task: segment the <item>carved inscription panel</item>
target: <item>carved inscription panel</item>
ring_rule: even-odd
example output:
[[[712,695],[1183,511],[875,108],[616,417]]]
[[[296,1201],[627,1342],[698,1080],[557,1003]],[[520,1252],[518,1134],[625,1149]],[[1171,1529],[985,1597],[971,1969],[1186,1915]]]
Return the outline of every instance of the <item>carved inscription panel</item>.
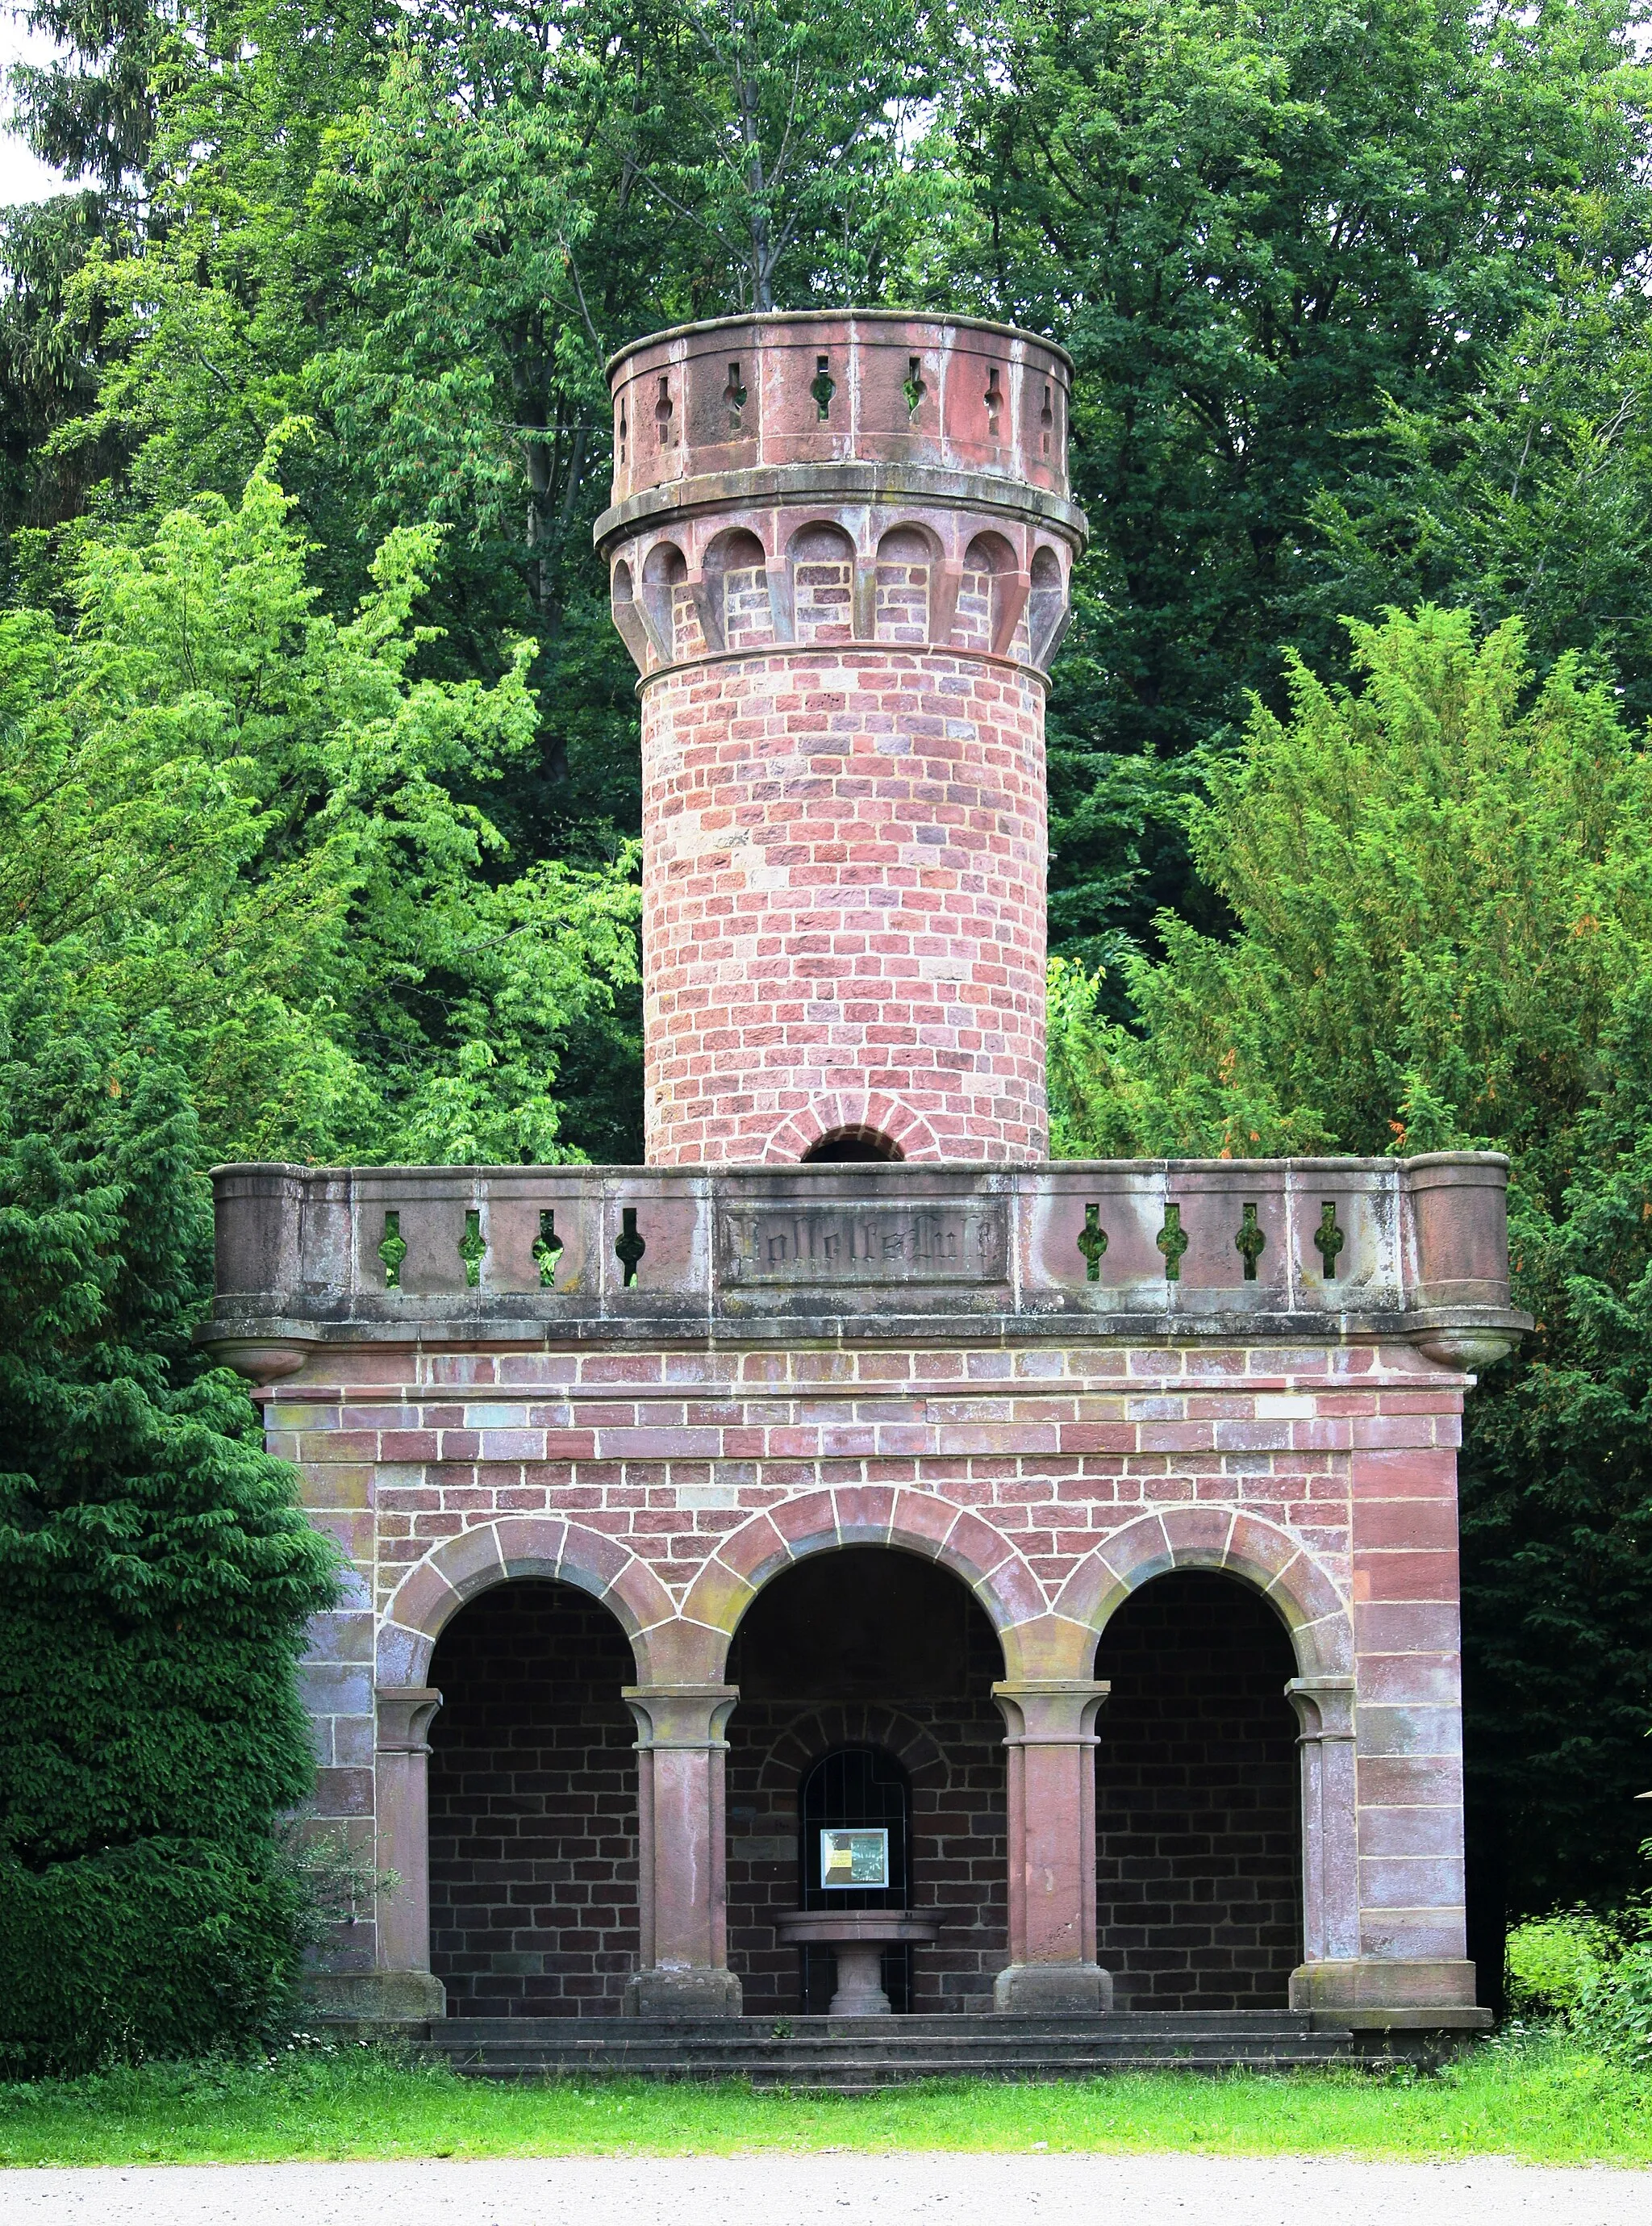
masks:
[[[888,1283],[993,1282],[1006,1280],[1007,1254],[1007,1221],[1003,1200],[974,1199],[936,1203],[755,1201],[728,1208],[723,1218],[723,1273],[734,1284]]]

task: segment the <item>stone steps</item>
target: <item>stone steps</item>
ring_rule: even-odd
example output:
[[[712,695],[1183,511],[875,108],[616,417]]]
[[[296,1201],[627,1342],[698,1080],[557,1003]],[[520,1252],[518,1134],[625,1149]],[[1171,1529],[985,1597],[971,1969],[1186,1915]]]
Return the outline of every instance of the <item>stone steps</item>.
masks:
[[[1118,2070],[1172,2068],[1214,2071],[1241,2066],[1269,2069],[1353,2060],[1376,2064],[1395,2061],[1385,2041],[1287,2013],[1240,2012],[1222,2013],[1129,2013],[1067,2019],[963,2016],[664,2021],[634,2019],[451,2019],[430,2025],[423,2046],[465,2074],[499,2079],[636,2077],[747,2080],[755,2086],[810,2088],[842,2093],[866,2093],[917,2080],[981,2077],[1025,2080],[1078,2079]]]

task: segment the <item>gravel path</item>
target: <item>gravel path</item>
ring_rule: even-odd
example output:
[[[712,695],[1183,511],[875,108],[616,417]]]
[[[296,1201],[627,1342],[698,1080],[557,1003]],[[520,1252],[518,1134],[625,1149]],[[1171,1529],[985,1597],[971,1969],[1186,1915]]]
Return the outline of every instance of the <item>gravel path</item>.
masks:
[[[1652,2171],[1522,2166],[1498,2160],[1419,2166],[1314,2159],[1222,2159],[1191,2157],[913,2154],[872,2157],[820,2154],[724,2159],[595,2159],[24,2170],[0,2172],[0,2220],[6,2226],[1300,2226],[1315,2218],[1331,2226],[1652,2226]]]

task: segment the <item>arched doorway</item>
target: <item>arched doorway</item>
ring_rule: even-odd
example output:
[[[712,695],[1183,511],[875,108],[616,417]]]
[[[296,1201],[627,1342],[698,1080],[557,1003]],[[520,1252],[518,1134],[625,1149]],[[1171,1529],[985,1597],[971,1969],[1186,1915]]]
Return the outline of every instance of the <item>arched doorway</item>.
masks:
[[[463,1607],[440,1635],[429,1677],[444,1698],[431,1728],[429,1783],[431,1962],[454,2016],[614,2016],[638,1953],[636,1729],[620,1691],[635,1678],[631,1645],[613,1615],[590,1595],[558,1582],[528,1578],[495,1585]]]
[[[1285,2007],[1291,1970],[1301,1961],[1299,1807],[1297,1722],[1283,1689],[1298,1670],[1288,1632],[1266,1600],[1239,1580],[1220,1573],[1185,1569],[1149,1581],[1117,1608],[1100,1638],[1095,1674],[1112,1685],[1096,1722],[1098,1960],[1113,1973],[1117,2009],[1217,2011]]]
[[[733,1642],[727,1675],[742,1695],[728,1727],[728,1961],[741,1980],[747,2014],[759,2017],[823,2008],[830,1958],[780,1939],[775,1919],[807,1905],[804,1810],[829,1790],[829,1778],[810,1779],[823,1760],[850,1752],[882,1758],[859,1791],[876,1799],[872,1778],[897,1771],[911,1790],[907,1883],[913,1910],[941,1918],[936,1943],[886,1957],[885,1986],[894,2006],[922,2013],[990,2010],[994,1979],[1007,1954],[1004,1727],[990,1688],[1003,1674],[1001,1651],[988,1618],[963,1581],[936,1564],[888,1548],[852,1547],[815,1555],[775,1576],[752,1603]]]
[[[829,1132],[802,1155],[804,1164],[849,1162],[886,1163],[899,1162],[905,1156],[898,1144],[883,1132],[862,1124],[836,1129]]]
[[[907,1911],[914,1899],[912,1860],[912,1788],[907,1772],[896,1755],[885,1748],[863,1745],[831,1747],[805,1771],[799,1790],[798,1905],[806,1912]],[[839,1974],[830,1950],[803,1947],[800,2000],[805,2013],[820,2015],[829,2011]],[[856,1882],[850,1862],[848,1876],[833,1881],[827,1874],[833,1862],[843,1871],[844,1835],[876,1835],[884,1883]],[[911,2009],[913,1959],[910,1947],[888,1946],[881,1953],[881,1985],[895,2013]]]

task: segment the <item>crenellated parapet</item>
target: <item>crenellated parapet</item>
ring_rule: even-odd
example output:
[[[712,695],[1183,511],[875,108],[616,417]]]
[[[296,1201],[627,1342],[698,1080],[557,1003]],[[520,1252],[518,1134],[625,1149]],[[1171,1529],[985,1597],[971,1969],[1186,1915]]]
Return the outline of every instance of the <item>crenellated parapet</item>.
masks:
[[[658,335],[619,359],[614,368],[614,502],[596,529],[610,563],[613,617],[641,673],[753,649],[867,642],[965,650],[1047,669],[1065,622],[1070,566],[1085,536],[1083,516],[1067,499],[1068,358],[1052,344],[997,325],[875,313],[826,312],[781,318],[729,320]]]

